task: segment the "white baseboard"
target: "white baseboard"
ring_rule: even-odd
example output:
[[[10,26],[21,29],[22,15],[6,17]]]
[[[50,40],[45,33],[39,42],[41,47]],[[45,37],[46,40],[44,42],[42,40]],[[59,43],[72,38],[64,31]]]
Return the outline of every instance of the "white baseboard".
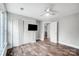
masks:
[[[15,47],[26,44],[31,43],[37,42],[35,41],[30,41],[32,42],[27,42],[21,43],[15,46],[9,45],[8,44],[7,49],[9,49],[13,47]]]
[[[79,49],[79,46],[74,45],[62,42],[58,42],[61,44],[72,47],[78,49]]]

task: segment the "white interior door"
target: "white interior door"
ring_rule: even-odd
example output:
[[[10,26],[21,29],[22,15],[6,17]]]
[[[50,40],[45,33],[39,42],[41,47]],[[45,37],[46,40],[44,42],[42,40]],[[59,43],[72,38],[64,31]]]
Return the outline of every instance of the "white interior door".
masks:
[[[50,23],[50,41],[56,43],[57,43],[57,22],[54,22]]]
[[[19,35],[18,28],[18,20],[13,20],[12,23],[13,21],[12,26],[12,46],[14,47],[19,45],[19,37],[18,33]]]
[[[19,20],[18,22],[19,30],[19,45],[23,44],[24,40],[24,21],[23,20]]]

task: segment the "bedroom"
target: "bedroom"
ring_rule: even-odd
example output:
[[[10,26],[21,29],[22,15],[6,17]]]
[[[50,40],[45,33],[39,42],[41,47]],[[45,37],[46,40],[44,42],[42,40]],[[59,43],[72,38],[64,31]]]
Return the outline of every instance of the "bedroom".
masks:
[[[1,29],[0,34],[0,55],[3,56],[7,56],[5,55],[10,56],[75,56],[73,55],[78,56],[79,54],[79,3],[0,3],[0,31]],[[28,29],[31,28],[31,30]],[[29,26],[30,25],[32,26]]]

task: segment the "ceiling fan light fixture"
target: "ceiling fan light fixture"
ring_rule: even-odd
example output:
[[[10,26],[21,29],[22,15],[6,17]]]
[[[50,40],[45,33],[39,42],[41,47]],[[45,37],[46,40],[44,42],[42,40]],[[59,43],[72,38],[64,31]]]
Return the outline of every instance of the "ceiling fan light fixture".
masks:
[[[46,16],[52,16],[56,15],[57,11],[50,8],[47,8],[42,15],[43,17],[43,15]]]
[[[46,12],[45,16],[49,16],[51,14],[47,13]]]
[[[49,7],[46,11],[46,12],[50,12],[50,11]]]

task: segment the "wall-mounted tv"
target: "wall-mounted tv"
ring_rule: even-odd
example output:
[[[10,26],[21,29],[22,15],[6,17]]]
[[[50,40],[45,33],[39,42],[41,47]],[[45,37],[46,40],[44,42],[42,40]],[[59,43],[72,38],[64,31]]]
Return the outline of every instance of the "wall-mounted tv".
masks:
[[[33,24],[28,24],[28,31],[37,31],[37,25]]]

